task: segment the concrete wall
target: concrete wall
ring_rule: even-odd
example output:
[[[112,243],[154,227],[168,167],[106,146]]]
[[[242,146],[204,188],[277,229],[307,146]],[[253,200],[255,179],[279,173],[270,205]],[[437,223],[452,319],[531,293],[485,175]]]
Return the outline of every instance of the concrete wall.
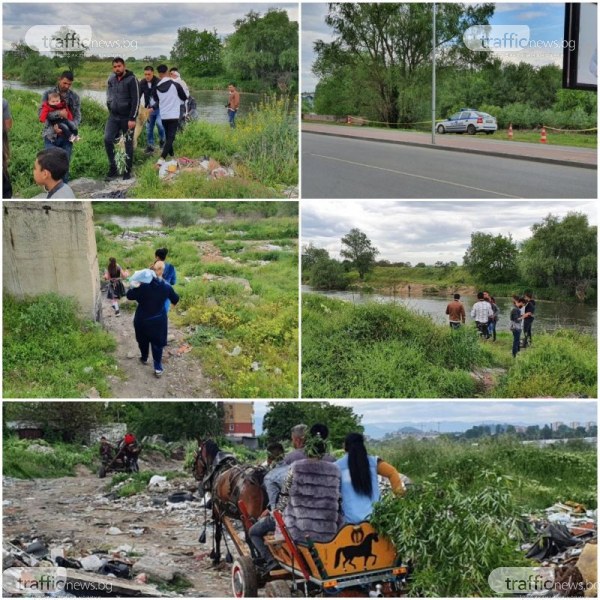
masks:
[[[3,290],[19,298],[51,292],[74,297],[78,302],[84,316],[98,320],[101,314],[99,271],[91,202],[67,201],[6,201],[2,201],[3,222]]]

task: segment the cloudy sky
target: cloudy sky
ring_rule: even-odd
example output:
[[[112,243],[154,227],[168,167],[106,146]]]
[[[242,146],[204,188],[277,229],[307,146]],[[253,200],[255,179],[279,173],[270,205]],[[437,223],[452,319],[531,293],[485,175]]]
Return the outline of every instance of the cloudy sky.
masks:
[[[562,40],[564,33],[564,3],[543,3],[498,3],[490,24],[495,25],[526,25],[530,27],[530,40]],[[316,40],[331,42],[334,38],[331,29],[324,23],[324,18],[327,13],[327,3],[303,3],[302,8],[302,63],[301,67],[302,91],[314,91],[318,80],[312,72],[312,67],[315,57],[312,46]],[[516,52],[504,52],[497,55],[504,60],[514,62],[528,62],[534,65],[555,64],[562,66],[562,47],[543,50],[533,50],[527,49]]]
[[[252,10],[263,14],[270,8],[286,9],[291,20],[299,21],[298,5],[280,2],[270,3],[163,3],[87,3],[83,4],[69,3],[47,3],[41,4],[3,3],[3,50],[11,49],[11,43],[24,39],[26,31],[34,25],[87,25],[92,27],[94,45],[101,41],[113,43],[112,49],[119,48],[116,43],[120,44],[120,53],[126,58],[130,56],[136,57],[169,55],[176,38],[178,28],[185,27],[211,31],[215,28],[221,37],[233,33],[235,29],[233,23]],[[118,53],[113,50],[95,50],[89,53],[112,56]]]
[[[352,407],[355,413],[360,415],[367,434],[376,437],[408,425],[427,430],[438,430],[438,423],[440,432],[463,431],[473,425],[503,423],[519,425],[542,425],[560,421],[568,424],[575,421],[582,423],[597,420],[597,410],[595,402],[562,401],[554,402],[547,401],[521,402],[466,401],[428,402],[334,400],[332,403]],[[254,402],[255,416],[255,426],[258,433],[262,432],[262,421],[267,411],[267,402]]]
[[[380,251],[378,258],[393,261],[410,261],[413,265],[419,262],[433,264],[437,261],[447,262],[453,260],[460,264],[470,241],[470,234],[475,231],[506,235],[511,234],[514,240],[521,241],[531,236],[531,225],[540,222],[550,213],[561,217],[572,211],[587,214],[590,224],[597,224],[597,202],[575,201],[419,201],[413,202],[389,201],[339,200],[318,201],[304,199],[302,203],[302,245],[312,244],[318,247],[327,249],[332,257],[339,258],[342,237],[356,226],[363,231]]]

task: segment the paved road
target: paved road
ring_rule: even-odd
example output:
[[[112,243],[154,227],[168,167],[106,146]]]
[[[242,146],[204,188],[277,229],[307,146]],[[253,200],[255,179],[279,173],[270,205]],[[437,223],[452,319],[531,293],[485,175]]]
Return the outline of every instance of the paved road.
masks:
[[[302,133],[302,198],[544,198],[597,198],[597,170],[538,163],[520,159],[508,159],[450,151],[344,138],[308,133]]]

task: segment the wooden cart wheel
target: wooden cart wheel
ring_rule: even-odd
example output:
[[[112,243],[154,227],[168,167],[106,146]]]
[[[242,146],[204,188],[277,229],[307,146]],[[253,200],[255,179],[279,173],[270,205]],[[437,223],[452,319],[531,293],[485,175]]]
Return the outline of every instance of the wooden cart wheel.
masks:
[[[237,598],[253,598],[257,597],[257,573],[251,557],[243,556],[236,559],[232,565],[231,576],[233,596]]]
[[[281,580],[275,580],[267,583],[265,587],[265,596],[275,598],[287,598],[291,597],[291,593],[289,585],[285,581]]]

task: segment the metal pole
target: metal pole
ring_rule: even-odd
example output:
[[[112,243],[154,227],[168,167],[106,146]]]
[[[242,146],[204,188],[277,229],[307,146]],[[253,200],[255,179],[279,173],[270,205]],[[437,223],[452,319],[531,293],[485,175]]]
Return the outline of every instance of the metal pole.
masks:
[[[432,112],[432,144],[435,144],[436,110],[436,3],[434,2],[432,6],[433,10],[432,21],[433,28],[432,41]]]

